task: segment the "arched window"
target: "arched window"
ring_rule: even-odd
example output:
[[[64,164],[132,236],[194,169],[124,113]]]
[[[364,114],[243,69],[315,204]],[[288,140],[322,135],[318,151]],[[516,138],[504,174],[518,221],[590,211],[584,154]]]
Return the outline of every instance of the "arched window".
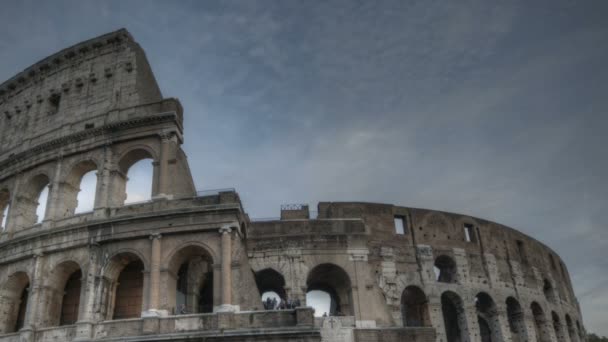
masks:
[[[311,298],[317,307],[313,306],[315,309],[315,316],[320,316],[325,313],[335,316],[353,316],[352,301],[352,291],[350,278],[346,272],[337,265],[326,263],[314,267],[309,273],[307,279],[307,305],[312,306],[308,299]],[[327,308],[329,304],[329,310],[321,312],[323,309]],[[312,295],[318,296],[318,300],[312,297]],[[329,303],[327,301],[327,296],[329,296]],[[327,295],[325,295],[318,292],[323,292]]]
[[[213,312],[213,273],[212,266],[213,262],[209,253],[203,248],[199,246],[186,246],[179,251],[171,258],[169,269],[177,271],[177,278],[174,283],[169,283],[168,288],[173,288],[175,292],[174,303],[172,299],[170,303],[171,308],[176,314],[195,313],[204,313]]]
[[[41,191],[38,197],[37,203],[36,214],[36,223],[41,223],[46,217],[46,213],[49,193],[50,191],[50,187],[48,183]]]
[[[67,261],[61,263],[54,268],[48,278],[49,297],[47,304],[47,311],[42,315],[41,324],[44,327],[48,326],[67,325],[74,324],[78,319],[81,290],[81,283],[82,273],[80,267],[76,262],[71,261]]]
[[[430,321],[428,309],[428,301],[426,296],[420,288],[415,286],[409,286],[404,289],[401,299],[401,309],[403,324],[406,327],[415,327],[430,326]]]
[[[97,182],[97,165],[91,161],[83,161],[76,164],[70,171],[62,188],[62,199],[63,207],[61,210],[61,217],[68,217],[80,213],[92,211],[95,205],[95,201]]]
[[[447,291],[441,295],[441,305],[446,337],[446,342],[459,342],[464,341],[463,335],[467,330],[466,320],[463,301],[455,292]]]
[[[143,309],[143,286],[144,280],[143,275],[144,269],[144,265],[141,259],[133,253],[125,252],[113,256],[104,268],[104,276],[102,280],[108,296],[104,298],[101,309],[105,319],[119,319],[136,318],[140,317]]]
[[[479,292],[475,298],[477,317],[480,329],[481,341],[483,342],[502,341],[502,333],[500,327],[500,323],[496,306],[492,298],[486,292]]]
[[[121,188],[124,192],[124,198],[123,203],[126,204],[150,200],[152,196],[154,184],[153,183],[154,176],[153,157],[147,150],[141,149],[136,149],[129,152],[120,159],[118,166],[123,178],[116,179],[119,189]]]
[[[273,309],[272,305],[268,305],[272,302],[266,302],[267,298],[275,299],[277,304],[282,300],[287,300],[287,296],[284,288],[285,286],[285,281],[283,276],[278,272],[271,268],[267,268],[254,273],[257,287],[261,295],[262,302],[265,309]]]
[[[577,342],[579,341],[577,332],[576,331],[573,322],[571,318],[567,313],[565,316],[567,331],[568,329],[568,334],[570,338],[571,342]]]
[[[6,230],[7,225],[8,221],[8,217],[10,205],[10,193],[7,189],[3,189],[1,190],[0,191],[0,232],[2,232]]]
[[[536,301],[531,304],[531,309],[534,319],[534,324],[536,336],[536,340],[540,342],[551,342],[550,334],[549,334],[547,321],[544,312],[541,307]]]
[[[23,272],[19,272],[10,276],[6,282],[2,286],[3,297],[0,303],[0,310],[3,314],[0,323],[0,333],[9,333],[18,331],[24,326],[26,313],[29,289],[29,277]]]
[[[543,291],[546,298],[549,302],[555,303],[556,301],[556,297],[555,290],[551,283],[548,279],[544,279],[543,284]]]
[[[525,329],[524,314],[522,309],[519,303],[516,299],[512,297],[508,297],[506,301],[507,309],[507,315],[509,327],[511,334],[513,342],[523,342],[527,340],[526,330]]]
[[[446,255],[442,255],[437,257],[434,264],[434,269],[437,282],[451,283],[455,283],[457,280],[457,273],[456,264],[452,258]]]
[[[33,177],[24,184],[23,191],[18,198],[19,198],[18,203],[14,206],[18,215],[13,215],[17,220],[13,223],[18,227],[28,227],[41,222],[45,219],[46,213],[47,201],[49,193],[49,179],[44,173]]]
[[[560,342],[565,341],[564,331],[560,319],[558,315],[555,311],[552,311],[552,318],[553,326],[557,340],[558,341]]]
[[[306,300],[307,306],[314,308],[314,316],[317,317],[332,315],[332,308],[336,308],[336,299],[329,293],[325,291],[319,290],[309,290],[306,295]]]

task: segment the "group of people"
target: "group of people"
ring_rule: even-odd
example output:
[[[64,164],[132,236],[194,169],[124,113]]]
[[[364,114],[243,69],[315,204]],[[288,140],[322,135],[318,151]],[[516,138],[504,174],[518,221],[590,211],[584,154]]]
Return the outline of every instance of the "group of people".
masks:
[[[301,305],[299,298],[294,300],[290,299],[285,300],[281,298],[279,302],[276,297],[267,297],[265,301],[262,301],[265,310],[278,310],[293,309]]]

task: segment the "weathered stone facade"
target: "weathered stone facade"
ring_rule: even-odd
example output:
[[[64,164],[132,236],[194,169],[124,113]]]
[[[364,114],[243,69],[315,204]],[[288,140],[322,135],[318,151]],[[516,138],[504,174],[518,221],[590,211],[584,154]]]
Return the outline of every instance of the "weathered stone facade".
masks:
[[[251,221],[234,190],[197,193],[182,146],[183,109],[177,99],[163,99],[142,49],[124,29],[66,48],[27,69],[0,86],[0,215],[7,215],[0,237],[0,341],[130,341],[226,339],[232,340],[323,341],[547,341],[577,342],[585,339],[582,318],[564,263],[551,249],[520,232],[489,221],[451,213],[370,203],[318,203],[318,216],[311,219],[308,206],[287,206],[276,220]],[[128,168],[141,159],[153,159],[152,201],[125,205]],[[98,174],[93,212],[75,214],[82,176],[93,169]],[[331,295],[330,317],[314,318],[312,309],[305,306],[307,291],[321,290]],[[284,298],[297,299],[304,305],[290,310],[262,310],[261,294],[272,290]],[[48,186],[48,203],[38,203],[39,194]],[[46,206],[44,218],[35,216],[37,207]]]

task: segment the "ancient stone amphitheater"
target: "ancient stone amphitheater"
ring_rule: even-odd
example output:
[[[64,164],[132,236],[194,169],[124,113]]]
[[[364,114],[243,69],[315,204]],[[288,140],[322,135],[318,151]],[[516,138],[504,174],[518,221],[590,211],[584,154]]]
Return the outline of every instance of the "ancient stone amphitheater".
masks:
[[[182,144],[183,138],[183,111],[178,99],[163,98],[142,49],[124,29],[74,45],[37,63],[0,85],[0,318],[0,342],[35,341],[196,341],[225,339],[237,341],[497,341],[582,341],[585,335],[580,311],[563,261],[549,247],[511,228],[471,216],[385,204],[321,202],[313,216],[306,205],[283,206],[280,219],[250,220],[235,190],[196,192]],[[137,161],[152,159],[151,200],[125,204],[129,170]],[[93,211],[76,213],[82,177],[93,170],[96,179]],[[302,303],[299,307],[277,310],[263,308],[261,297],[265,292]],[[306,305],[308,293],[314,291],[326,294],[327,318]],[[41,192],[48,191],[46,203],[40,203]]]

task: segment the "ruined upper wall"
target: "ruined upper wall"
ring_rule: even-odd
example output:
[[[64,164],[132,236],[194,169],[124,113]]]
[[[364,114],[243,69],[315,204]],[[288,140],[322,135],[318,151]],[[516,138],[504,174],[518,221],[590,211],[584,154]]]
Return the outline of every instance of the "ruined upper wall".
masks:
[[[109,112],[160,101],[162,96],[144,52],[127,31],[123,29],[74,45],[50,56],[35,64],[0,85],[0,162],[10,156],[55,139],[99,126],[111,124],[112,116],[103,116]]]

